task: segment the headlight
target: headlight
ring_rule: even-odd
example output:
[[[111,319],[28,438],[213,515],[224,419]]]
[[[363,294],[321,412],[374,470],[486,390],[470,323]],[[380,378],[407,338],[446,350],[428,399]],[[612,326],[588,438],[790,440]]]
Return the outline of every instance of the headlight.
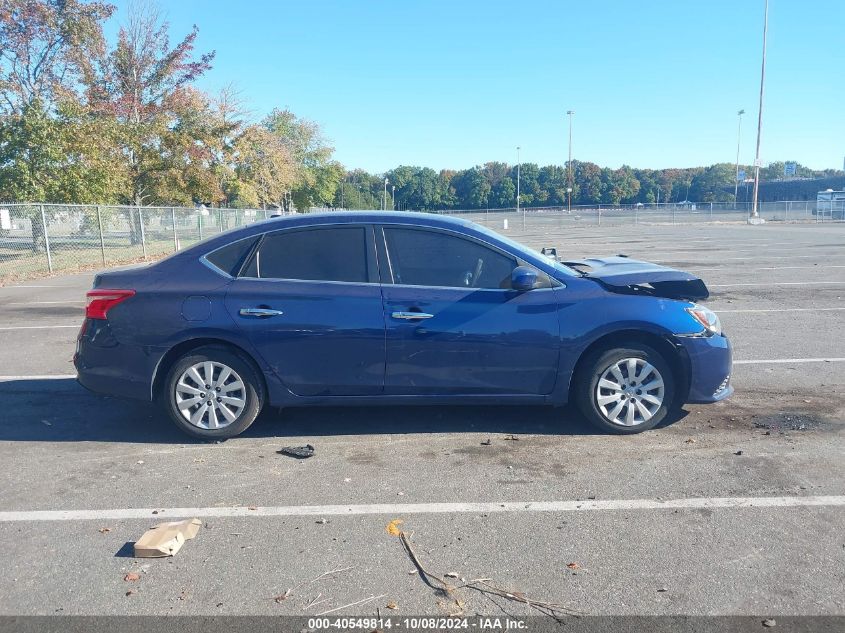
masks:
[[[707,332],[718,335],[722,334],[722,329],[720,321],[717,315],[709,309],[700,305],[696,304],[691,307],[686,308],[686,311],[700,324],[704,327]]]

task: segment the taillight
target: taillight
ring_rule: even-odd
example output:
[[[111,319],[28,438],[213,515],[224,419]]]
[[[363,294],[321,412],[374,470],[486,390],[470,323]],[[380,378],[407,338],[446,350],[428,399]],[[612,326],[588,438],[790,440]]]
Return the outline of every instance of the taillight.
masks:
[[[107,319],[107,314],[109,310],[120,303],[136,294],[134,290],[97,289],[87,292],[86,318],[103,320]]]

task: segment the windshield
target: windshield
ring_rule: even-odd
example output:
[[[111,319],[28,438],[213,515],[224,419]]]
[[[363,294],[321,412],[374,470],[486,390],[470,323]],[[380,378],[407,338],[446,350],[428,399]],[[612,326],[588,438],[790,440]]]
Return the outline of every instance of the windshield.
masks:
[[[487,235],[499,242],[505,244],[515,251],[525,253],[532,256],[541,258],[546,261],[558,271],[566,275],[573,276],[582,276],[581,272],[565,265],[548,257],[539,251],[521,242],[515,240],[480,224],[475,224],[475,227],[478,231]]]

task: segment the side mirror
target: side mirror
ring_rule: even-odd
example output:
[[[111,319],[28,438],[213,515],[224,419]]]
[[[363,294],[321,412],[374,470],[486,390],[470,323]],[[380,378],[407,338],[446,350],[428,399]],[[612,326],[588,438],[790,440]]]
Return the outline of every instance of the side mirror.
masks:
[[[519,266],[514,268],[511,275],[511,288],[518,291],[527,291],[532,289],[535,287],[537,280],[537,274],[535,270],[525,266]]]

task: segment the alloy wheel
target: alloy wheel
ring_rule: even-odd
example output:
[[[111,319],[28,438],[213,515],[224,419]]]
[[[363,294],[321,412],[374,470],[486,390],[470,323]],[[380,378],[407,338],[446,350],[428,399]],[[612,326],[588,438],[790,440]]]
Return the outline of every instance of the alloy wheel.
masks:
[[[191,366],[183,372],[175,386],[175,402],[180,414],[192,425],[202,429],[214,430],[226,427],[236,421],[246,406],[246,393],[244,384],[240,376],[230,367],[217,361],[202,361]]]
[[[598,382],[595,393],[596,403],[603,416],[613,424],[628,427],[640,425],[651,419],[659,410],[664,403],[665,389],[663,379],[659,371],[643,358],[626,358],[615,362],[603,372]]]

